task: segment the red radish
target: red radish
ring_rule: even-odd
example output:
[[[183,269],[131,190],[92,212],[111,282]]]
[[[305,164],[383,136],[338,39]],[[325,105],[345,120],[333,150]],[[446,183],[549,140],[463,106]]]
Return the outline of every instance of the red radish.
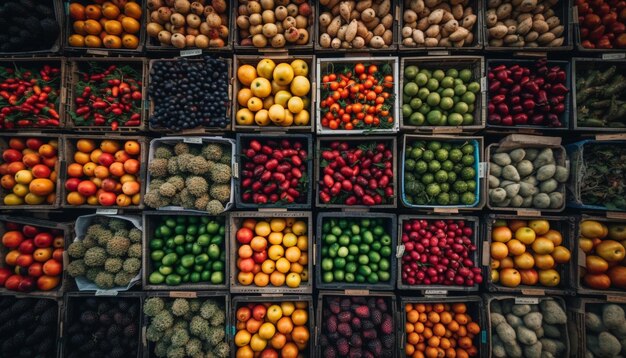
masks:
[[[603,49],[626,48],[626,38],[620,38],[620,34],[624,33],[626,29],[626,3],[622,1],[608,0],[610,1],[600,0],[589,1],[583,0],[577,1],[578,18],[580,26],[580,32],[581,44],[584,48],[593,49]]]

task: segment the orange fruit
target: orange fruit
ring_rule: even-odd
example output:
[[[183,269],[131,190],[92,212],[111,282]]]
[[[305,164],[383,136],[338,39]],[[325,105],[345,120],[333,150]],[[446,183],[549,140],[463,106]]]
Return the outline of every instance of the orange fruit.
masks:
[[[83,196],[77,192],[72,192],[67,195],[66,201],[67,199],[68,204],[73,205],[80,205],[84,204],[86,200],[84,196]]]
[[[104,37],[103,41],[104,47],[108,48],[117,49],[121,48],[122,47],[122,43],[121,39],[117,36],[112,35],[108,35]]]
[[[100,144],[100,149],[104,152],[112,154],[116,153],[120,149],[120,145],[118,142],[111,140],[103,140]]]
[[[87,47],[96,48],[102,47],[102,41],[100,38],[100,37],[93,35],[89,35],[85,37],[85,44]]]
[[[86,21],[80,20],[73,22],[73,27],[74,33],[84,36],[87,35],[87,34],[84,28],[85,24],[85,22]]]
[[[140,22],[135,19],[131,17],[124,17],[121,22],[125,32],[132,34],[139,32],[140,28]]]
[[[110,165],[109,170],[111,174],[118,177],[122,177],[125,173],[123,164],[119,162],[115,162]]]
[[[84,29],[87,34],[92,35],[99,35],[102,31],[102,27],[101,25],[98,21],[91,19],[85,21]]]
[[[124,14],[130,17],[135,19],[140,20],[142,13],[142,11],[141,6],[136,3],[132,2],[128,2],[124,7]]]
[[[74,160],[76,163],[83,164],[83,165],[90,162],[90,158],[89,154],[82,152],[79,151],[74,154]]]
[[[95,150],[96,149],[96,145],[94,141],[95,140],[87,139],[79,139],[76,144],[76,148],[80,151],[85,153],[89,153]]]
[[[39,196],[46,196],[54,191],[54,184],[51,180],[43,178],[39,178],[31,181],[29,185],[29,191],[33,194]]]
[[[102,17],[102,13],[101,8],[99,5],[89,5],[85,7],[85,16],[89,19],[97,20],[101,18]]]
[[[104,29],[108,34],[113,35],[118,35],[122,34],[123,30],[122,26],[120,22],[116,20],[109,20],[105,22]]]
[[[135,49],[137,48],[139,44],[139,40],[137,36],[130,34],[124,34],[122,38],[122,43],[124,48],[131,49]]]
[[[291,318],[293,323],[297,326],[302,326],[306,324],[308,320],[308,314],[306,310],[302,309],[297,309],[292,313]]]
[[[119,16],[121,12],[119,7],[110,2],[105,2],[102,6],[102,15],[106,18],[111,19],[115,19]]]
[[[136,141],[128,141],[124,143],[124,149],[126,152],[127,153],[131,155],[136,155],[140,153],[140,144]]]
[[[302,326],[297,326],[293,328],[292,335],[292,339],[298,344],[304,344],[308,342],[309,340],[310,335],[309,331],[306,327]]]
[[[82,4],[74,2],[76,3],[70,3],[69,9],[70,17],[75,20],[84,20],[86,16],[85,15],[85,8]]]
[[[76,34],[74,34],[70,36],[68,40],[69,45],[73,47],[84,47],[85,45],[85,39],[82,35]]]

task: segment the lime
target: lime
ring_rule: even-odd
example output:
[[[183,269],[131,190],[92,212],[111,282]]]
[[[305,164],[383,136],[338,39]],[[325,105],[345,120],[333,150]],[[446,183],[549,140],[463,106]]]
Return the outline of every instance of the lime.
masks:
[[[480,84],[477,82],[470,82],[467,87],[470,92],[474,93],[478,93],[480,90]]]
[[[413,109],[412,108],[409,104],[404,104],[402,107],[402,113],[403,117],[408,117],[413,113]]]
[[[468,188],[467,184],[465,181],[459,180],[461,181],[456,181],[453,185],[453,190],[457,193],[461,194],[467,192]]]
[[[419,107],[418,112],[425,116],[431,111],[431,106],[430,106],[426,103],[424,103]]]
[[[466,113],[464,114],[463,115],[463,120],[462,124],[465,125],[472,125],[474,122],[474,116],[470,113]]]
[[[454,78],[450,77],[444,77],[441,82],[441,86],[444,88],[452,88],[454,85]]]
[[[448,176],[446,171],[444,170],[440,170],[436,172],[434,176],[436,182],[442,184],[440,183],[444,183],[448,180]]]
[[[466,93],[467,89],[465,85],[461,84],[454,87],[454,91],[455,95],[460,96]]]
[[[419,87],[426,85],[429,79],[427,75],[423,73],[418,73],[415,78],[415,82]]]
[[[417,93],[419,89],[418,85],[416,83],[412,82],[407,82],[404,87],[403,91],[406,95],[411,96],[415,96]]]
[[[468,167],[466,168],[464,168],[461,173],[461,177],[466,180],[472,179],[475,177],[476,173],[474,169],[475,168]]]
[[[411,79],[411,80],[415,78],[419,71],[418,67],[413,65],[409,66],[407,66],[404,71],[404,74],[406,78]]]
[[[345,270],[346,272],[351,273],[355,273],[357,270],[357,265],[353,262],[348,262],[346,265]]]
[[[419,160],[415,165],[415,172],[419,174],[422,174],[427,172],[428,170],[428,165],[425,161],[421,160]]]
[[[438,70],[440,69],[433,71],[432,77],[438,81],[441,81],[445,76],[445,72],[442,70]]]
[[[451,68],[446,71],[446,76],[449,76],[454,78],[458,77],[459,74],[457,69],[453,68]]]
[[[333,274],[335,280],[338,281],[344,281],[344,277],[345,277],[344,271],[340,270],[335,270]]]
[[[330,283],[334,281],[334,279],[333,272],[325,272],[323,275],[323,281],[326,283]]]
[[[443,161],[441,164],[441,168],[446,171],[451,171],[454,165],[452,161],[448,159],[448,160]]]
[[[421,100],[425,100],[428,96],[430,93],[430,92],[429,88],[428,88],[423,87],[419,89],[417,95]]]
[[[410,102],[409,103],[410,108],[414,110],[415,110],[419,109],[422,105],[422,101],[421,99],[416,97],[417,98],[412,98]],[[405,105],[406,107],[406,104]]]
[[[342,235],[338,238],[338,242],[340,246],[344,247],[350,244],[350,236],[347,234],[343,235]]]
[[[454,111],[457,113],[463,114],[467,113],[469,109],[467,104],[463,102],[457,102],[454,107]]]
[[[461,162],[464,166],[470,166],[474,164],[475,160],[474,156],[469,154],[467,154],[463,156]]]
[[[442,148],[442,143],[438,141],[429,141],[427,145],[427,148],[433,152],[441,148]]]
[[[434,182],[434,175],[431,173],[427,173],[422,176],[421,180],[424,185],[428,185]]]
[[[379,264],[379,269],[382,271],[389,271],[390,267],[390,263],[388,259],[382,258],[378,264]],[[386,256],[390,256],[386,254],[388,253],[387,252],[391,253],[390,249],[386,248],[382,248],[387,250],[383,253],[381,251],[381,255]]]
[[[454,90],[451,88],[446,88],[441,92],[441,96],[445,98],[446,97],[453,99],[452,98],[454,95]]]
[[[429,149],[423,152],[423,154],[422,158],[427,162],[429,162],[433,160],[434,158],[434,152],[429,145]],[[438,147],[433,150],[435,150],[439,149],[439,147]]]
[[[433,92],[435,93],[430,93],[427,98],[427,101],[428,105],[432,106],[436,106],[439,105],[441,99],[439,93]]]
[[[470,81],[472,78],[472,71],[468,69],[464,69],[459,72],[459,77],[462,81],[466,83]]]
[[[471,92],[466,92],[462,95],[461,100],[464,102],[468,104],[472,104],[475,102],[476,98],[475,94]]]
[[[439,195],[439,194],[441,191],[441,189],[439,185],[434,183],[430,183],[426,188],[426,194],[432,197]]]
[[[402,103],[406,103],[411,102],[409,101],[413,98],[412,97],[407,95],[403,93],[402,94]]]
[[[355,277],[354,273],[346,273],[345,276],[345,281],[349,283],[351,283],[355,281]]]
[[[435,151],[435,157],[439,162],[444,161],[448,159],[449,153],[448,151],[442,148],[443,149],[437,149],[439,150]]]
[[[413,159],[417,159],[421,158],[424,152],[421,148],[413,148],[410,152],[410,157]]]
[[[438,205],[449,205],[450,199],[449,194],[447,193],[440,193],[437,197],[436,201]]]
[[[428,113],[426,117],[427,122],[432,125],[441,125],[442,121],[442,115],[441,111],[437,110],[433,110],[429,112]]]
[[[449,152],[449,158],[452,162],[456,162],[455,163],[460,161],[463,155],[462,151],[456,147]]]
[[[430,162],[429,162],[428,166],[429,172],[434,173],[440,170],[441,169],[441,165],[438,161],[434,160]]]
[[[444,96],[441,100],[439,104],[440,108],[443,110],[447,110],[451,109],[454,105],[454,101],[449,97]],[[462,121],[462,116],[461,119]]]
[[[460,199],[462,204],[467,205],[471,205],[475,203],[476,199],[476,197],[474,193],[472,192],[467,192],[463,194],[462,194]]]
[[[416,161],[412,159],[407,159],[405,162],[405,170],[409,171],[413,171],[415,167]]]
[[[410,125],[419,126],[423,125],[425,121],[425,117],[422,113],[418,112],[414,112],[416,113],[411,114],[408,121]]]
[[[364,255],[359,255],[358,259],[358,263],[362,265],[367,265],[369,263],[369,259],[368,255],[362,254]]]
[[[439,87],[439,82],[437,79],[433,78],[429,79],[426,85],[426,88],[431,91],[436,91]]]
[[[461,79],[457,78],[454,81],[454,83],[455,87],[459,85],[463,85],[464,83]]]
[[[473,154],[474,152],[474,146],[471,144],[465,144],[461,149],[464,154]]]
[[[453,126],[459,126],[463,124],[463,115],[462,115],[458,113],[451,113],[448,117],[447,121],[448,125]]]

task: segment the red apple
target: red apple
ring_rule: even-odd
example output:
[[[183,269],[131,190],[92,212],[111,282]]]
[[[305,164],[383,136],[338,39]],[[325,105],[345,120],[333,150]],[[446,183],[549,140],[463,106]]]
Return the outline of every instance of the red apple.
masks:
[[[22,242],[19,246],[18,250],[23,254],[32,254],[35,250],[36,248],[32,239],[27,239]]]
[[[38,164],[32,167],[31,171],[32,173],[35,178],[48,178],[51,174],[51,169],[47,166],[42,164]]]
[[[34,277],[24,277],[21,281],[18,286],[18,291],[25,292],[30,292],[34,290],[36,286],[36,282]]]
[[[110,192],[115,191],[116,188],[118,183],[117,181],[111,178],[107,178],[102,181],[101,188],[102,189]]]
[[[102,153],[98,159],[98,163],[101,165],[108,167],[113,163],[115,162],[115,158],[112,154],[108,153]]]
[[[41,248],[46,248],[51,246],[53,242],[54,239],[51,233],[38,233],[34,238],[34,243],[36,247]]]
[[[7,268],[3,268],[0,268],[0,286],[4,286],[4,285],[6,281],[13,273],[12,271]]]
[[[98,195],[98,203],[101,205],[106,206],[110,206],[115,204],[117,197],[117,196],[114,192],[101,191]]]
[[[64,261],[63,260],[63,252],[64,252],[63,248],[57,248],[53,250],[52,258],[60,262]]]
[[[268,257],[267,250],[264,250],[260,252],[254,252],[252,257],[255,263],[260,264],[262,264]]]
[[[4,284],[5,287],[10,290],[17,290],[19,285],[23,278],[23,276],[15,274],[7,278]]]
[[[56,248],[63,248],[64,246],[64,237],[61,235],[57,235],[54,239],[53,243],[53,247]]]
[[[29,267],[34,261],[33,256],[29,254],[22,254],[17,257],[16,262],[17,265],[22,267],[25,268]]]
[[[40,139],[36,138],[30,138],[26,140],[26,146],[30,149],[36,151],[38,151],[39,147],[44,144],[43,143]]]
[[[78,185],[80,184],[81,180],[78,178],[70,178],[66,180],[65,184],[65,188],[69,191],[77,191]]]
[[[34,277],[38,277],[43,275],[43,264],[39,262],[34,262],[33,264],[29,266],[28,271],[28,275]]]
[[[86,197],[90,196],[95,194],[97,190],[97,186],[92,181],[88,180],[83,180],[78,184],[77,191],[82,195]]]
[[[24,225],[22,228],[22,233],[23,233],[25,237],[32,237],[36,236],[39,232],[39,230],[37,227],[30,225]]]
[[[13,231],[9,231],[3,234],[2,239],[2,245],[6,247],[11,249],[16,248],[22,243],[24,239],[24,235],[20,231],[14,230]]]
[[[267,311],[267,308],[264,306],[260,304],[254,307],[252,314],[253,318],[259,321],[263,322],[265,316]]]
[[[14,149],[5,149],[2,155],[3,160],[8,163],[19,161],[22,159],[22,153]]]
[[[254,234],[252,230],[244,227],[239,229],[236,234],[236,238],[240,244],[249,244],[254,236]]]

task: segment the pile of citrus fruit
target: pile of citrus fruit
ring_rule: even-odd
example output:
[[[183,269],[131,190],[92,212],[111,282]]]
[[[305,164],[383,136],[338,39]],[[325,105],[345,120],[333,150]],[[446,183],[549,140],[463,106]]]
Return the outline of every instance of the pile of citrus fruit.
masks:
[[[236,231],[237,249],[237,280],[240,285],[247,286],[253,285],[259,287],[273,286],[278,287],[286,285],[290,288],[299,288],[302,282],[308,281],[308,250],[309,240],[306,222],[292,218],[276,218],[258,221],[252,218],[248,218],[243,221],[241,227]]]
[[[438,303],[406,303],[405,308],[406,319],[405,328],[406,332],[405,353],[407,357],[451,357],[464,358],[478,356],[477,336],[480,332],[481,328],[472,318],[465,303],[454,303],[450,304]]]
[[[249,64],[241,65],[237,71],[237,78],[240,84],[240,88],[237,94],[237,102],[239,106],[236,115],[236,121],[237,125],[249,126],[253,125],[264,126],[273,125],[286,127],[294,125],[299,126],[310,125],[310,99],[311,85],[308,77],[309,67],[305,60],[297,59],[290,62],[281,62],[277,64],[272,60],[267,58],[258,62],[256,67]]]
[[[308,303],[303,301],[286,301],[274,303],[249,303],[238,308],[236,312],[236,328],[237,332],[234,339],[237,357],[251,357],[256,356],[260,353],[260,357],[298,357],[305,352],[309,344],[310,334],[308,324]]]
[[[120,49],[136,49],[139,44],[139,33],[141,26],[142,6],[133,0],[129,1],[106,2],[94,0],[92,4],[84,5],[80,2],[72,2],[69,6],[69,12],[72,23],[71,34],[68,39],[69,46],[78,47]]]
[[[122,207],[141,204],[140,161],[141,146],[139,142],[132,140],[125,141],[109,140],[98,141],[91,139],[79,139],[74,144],[75,153],[72,158],[68,158],[67,177],[64,184],[67,194],[65,200],[68,205],[91,205],[112,206],[116,205]]]
[[[39,138],[30,138],[14,137],[9,139],[7,148],[2,151],[2,164],[0,164],[0,182],[4,196],[3,201],[4,205],[14,206],[19,205],[39,205],[54,204],[56,200],[56,182],[57,178],[56,165],[58,161],[58,143],[56,139],[43,140]]]
[[[557,265],[566,264],[570,261],[571,253],[563,244],[563,238],[560,232],[550,228],[549,220],[532,220],[528,221],[518,220],[497,220],[491,233],[491,275],[490,279],[492,283],[498,283],[506,287],[516,287],[521,284],[530,286],[539,285],[547,287],[554,287],[560,284],[561,278]]]

